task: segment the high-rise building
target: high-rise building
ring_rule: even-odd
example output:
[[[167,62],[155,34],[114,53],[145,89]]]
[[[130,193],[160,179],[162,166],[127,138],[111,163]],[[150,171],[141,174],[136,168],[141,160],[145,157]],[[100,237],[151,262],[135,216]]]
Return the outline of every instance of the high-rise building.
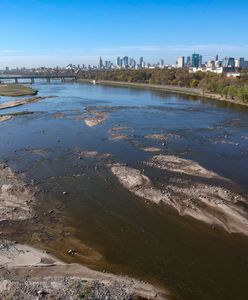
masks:
[[[99,63],[99,69],[102,69],[103,67],[103,62],[101,57],[100,56]]]
[[[124,68],[128,68],[129,64],[129,59],[126,55],[124,58],[123,56],[123,64]]]
[[[191,66],[197,68],[201,67],[202,63],[202,56],[199,54],[193,53],[195,54],[192,54]]]
[[[239,58],[235,60],[235,67],[239,68],[243,68],[245,63],[245,59],[243,58]]]
[[[215,61],[219,61],[219,58],[218,53],[215,58]]]
[[[186,66],[189,67],[191,66],[191,58],[189,55],[186,59]]]
[[[105,64],[105,69],[109,69],[113,66],[112,65],[111,61],[107,61],[106,59]]]
[[[235,59],[231,57],[225,57],[223,60],[222,66],[226,68],[229,67],[233,67],[231,68],[235,67]]]
[[[122,67],[122,61],[120,57],[117,57],[116,65],[120,68]]]
[[[143,57],[140,57],[140,63],[139,64],[140,68],[142,68],[144,64],[144,60]]]
[[[185,57],[183,56],[181,57],[179,57],[177,61],[177,67],[180,68],[184,68],[185,64]]]
[[[164,59],[160,59],[159,67],[160,66],[162,69],[164,66]]]

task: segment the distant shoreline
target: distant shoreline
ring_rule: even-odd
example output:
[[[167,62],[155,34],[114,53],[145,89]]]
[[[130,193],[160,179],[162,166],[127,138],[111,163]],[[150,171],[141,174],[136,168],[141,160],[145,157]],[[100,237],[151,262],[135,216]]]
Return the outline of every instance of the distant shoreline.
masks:
[[[108,86],[129,87],[144,89],[147,89],[168,92],[178,94],[196,96],[203,98],[216,100],[224,102],[248,107],[248,103],[240,102],[231,99],[227,99],[217,94],[209,93],[207,92],[203,93],[203,90],[199,88],[193,88],[183,87],[168,85],[160,85],[152,84],[140,83],[116,81],[100,80],[95,82],[98,84]],[[85,83],[92,83],[92,80],[86,79],[79,79],[76,81],[80,82]]]

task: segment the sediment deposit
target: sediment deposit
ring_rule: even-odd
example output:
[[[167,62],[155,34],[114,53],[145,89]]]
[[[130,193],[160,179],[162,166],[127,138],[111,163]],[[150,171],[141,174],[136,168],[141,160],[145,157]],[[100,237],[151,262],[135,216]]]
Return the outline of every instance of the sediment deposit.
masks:
[[[163,203],[177,210],[180,215],[187,215],[212,225],[218,225],[230,232],[236,232],[248,235],[248,213],[246,208],[248,201],[246,197],[226,187],[228,183],[234,186],[235,184],[213,172],[209,171],[202,167],[197,163],[190,160],[181,159],[174,156],[155,156],[148,162],[143,162],[147,166],[164,170],[167,174],[166,178],[161,177],[159,184],[163,183],[161,189],[156,182],[154,182],[140,171],[133,168],[117,164],[113,165],[111,168],[112,173],[116,176],[121,184],[131,192],[138,196],[158,204]],[[219,180],[220,184],[203,181],[207,179]],[[168,180],[168,171],[170,175]]]
[[[6,165],[0,164],[0,222],[4,220],[24,220],[32,217],[33,211],[31,207],[31,203],[33,202],[34,198],[34,192]]]

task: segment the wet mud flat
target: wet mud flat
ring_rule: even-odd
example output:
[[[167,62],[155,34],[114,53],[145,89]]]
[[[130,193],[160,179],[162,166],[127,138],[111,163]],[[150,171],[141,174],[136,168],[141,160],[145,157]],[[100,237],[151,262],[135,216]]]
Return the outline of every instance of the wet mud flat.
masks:
[[[112,88],[95,87],[73,84],[41,86],[41,97],[54,94],[59,97],[29,104],[26,109],[35,114],[17,115],[10,121],[5,119],[1,124],[5,146],[0,145],[1,161],[6,164],[9,178],[17,174],[19,179],[13,179],[14,186],[20,186],[24,191],[25,198],[35,198],[36,207],[32,207],[29,219],[19,218],[19,226],[11,219],[0,222],[3,240],[16,239],[20,245],[27,243],[37,248],[46,250],[62,261],[69,263],[80,263],[96,270],[118,274],[128,274],[172,291],[170,297],[176,299],[231,299],[238,295],[239,299],[245,299],[248,257],[247,226],[247,186],[243,176],[247,170],[247,146],[246,131],[248,124],[246,112],[231,111],[188,99],[167,97],[163,94]],[[6,115],[18,113],[17,106],[6,110]],[[20,184],[20,174],[24,174],[27,186]],[[10,206],[9,215],[17,214],[18,210]],[[3,192],[12,191],[7,180]],[[12,203],[17,206],[16,195],[12,195]],[[233,285],[229,291],[225,287]]]

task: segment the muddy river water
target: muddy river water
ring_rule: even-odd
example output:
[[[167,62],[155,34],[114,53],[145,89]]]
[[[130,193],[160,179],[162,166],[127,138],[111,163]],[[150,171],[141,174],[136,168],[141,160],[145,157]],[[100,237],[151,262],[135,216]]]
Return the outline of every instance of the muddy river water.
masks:
[[[114,164],[137,169],[150,178],[159,189],[166,189],[161,181],[182,184],[182,176],[190,176],[190,186],[194,186],[193,174],[187,175],[179,173],[175,178],[172,170],[166,172],[161,169],[156,169],[146,164],[156,155],[173,156],[196,162],[203,168],[217,175],[212,179],[204,178],[204,185],[214,186],[218,179],[217,174],[226,180],[225,185],[232,191],[244,197],[248,196],[248,109],[226,103],[167,93],[130,88],[108,87],[76,83],[46,83],[35,83],[34,88],[39,90],[39,96],[56,96],[41,101],[3,110],[1,114],[21,112],[0,124],[0,163],[6,163],[17,172],[25,174],[27,182],[31,182],[37,189],[37,221],[21,223],[12,231],[16,239],[45,248],[65,260],[82,262],[93,268],[116,273],[127,274],[154,283],[172,291],[176,299],[205,300],[236,299],[240,300],[247,299],[248,267],[248,236],[242,233],[231,232],[226,228],[204,222],[182,213],[164,203],[158,204],[143,198],[131,191],[112,173],[110,167]],[[67,250],[73,248],[79,254],[72,258],[67,256]],[[247,203],[242,203],[242,209],[247,212]],[[6,97],[1,97],[0,102],[11,101]],[[184,190],[177,189],[178,193],[183,196]]]

